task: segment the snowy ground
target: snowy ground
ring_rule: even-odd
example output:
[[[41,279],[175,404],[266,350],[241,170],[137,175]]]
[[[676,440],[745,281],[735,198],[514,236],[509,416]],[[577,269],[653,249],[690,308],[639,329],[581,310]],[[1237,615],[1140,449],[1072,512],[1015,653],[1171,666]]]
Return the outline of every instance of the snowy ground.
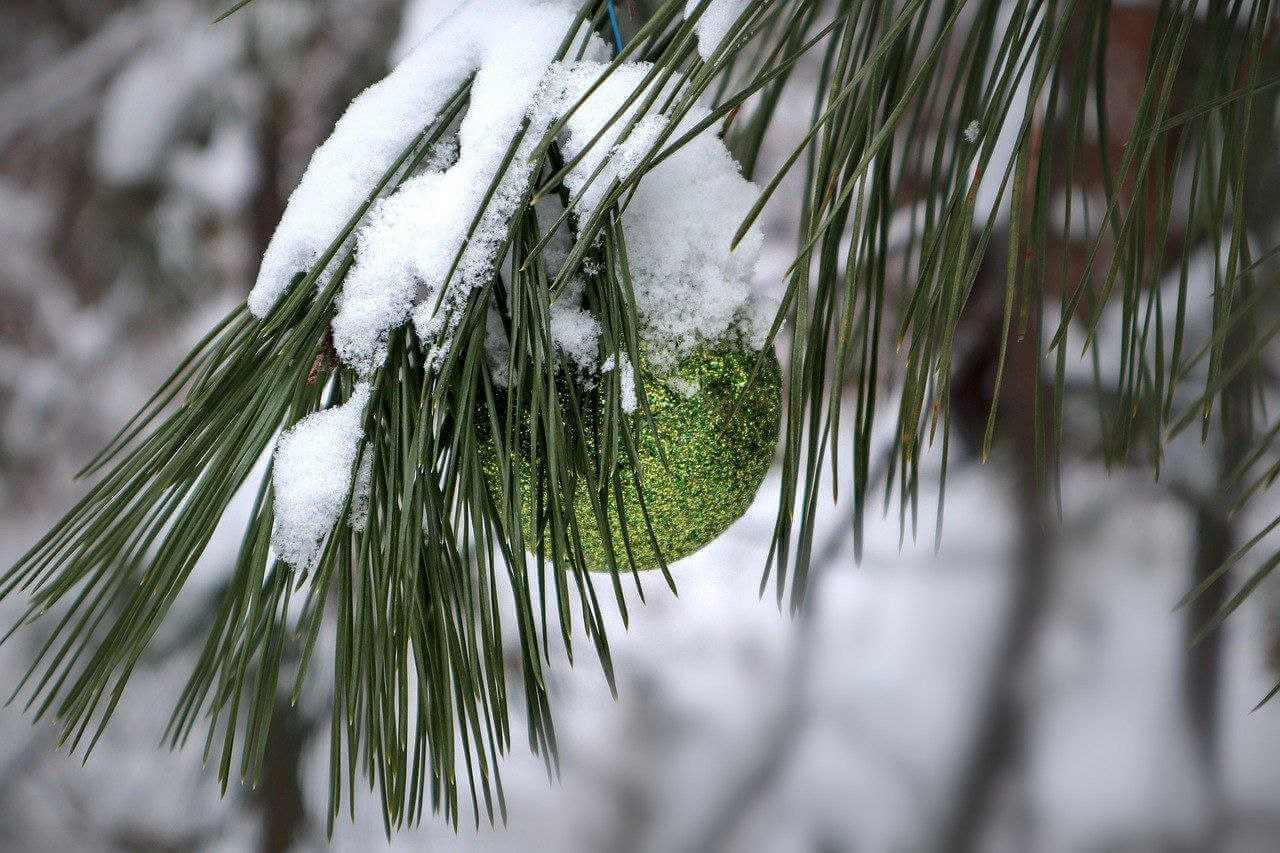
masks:
[[[974,469],[953,479],[947,533],[937,556],[925,545],[898,548],[896,520],[875,524],[861,568],[844,553],[819,587],[814,643],[794,743],[756,802],[742,811],[728,846],[743,850],[868,849],[911,849],[942,803],[958,748],[973,722],[971,711],[1002,606],[1010,530],[991,500],[1001,489],[988,472]],[[679,599],[652,582],[650,605],[637,609],[629,630],[610,620],[622,696],[614,703],[591,660],[556,672],[563,778],[549,784],[542,763],[517,748],[503,770],[511,817],[506,828],[452,831],[432,824],[396,835],[390,848],[415,849],[434,841],[477,850],[673,850],[691,843],[758,756],[760,744],[788,703],[796,624],[755,593],[773,498],[767,487],[749,515],[728,536],[677,568]],[[1035,712],[1025,774],[1011,798],[1020,821],[1031,821],[1038,850],[1152,849],[1194,841],[1202,827],[1203,797],[1176,693],[1180,622],[1169,606],[1180,594],[1188,543],[1186,517],[1174,506],[1136,503],[1134,484],[1079,475],[1071,484],[1091,498],[1065,522],[1089,528],[1073,539],[1029,692]],[[21,813],[22,838],[38,849],[85,842],[82,827],[126,827],[171,836],[215,826],[221,849],[241,850],[257,832],[252,812],[216,796],[216,784],[193,749],[175,755],[153,749],[169,702],[190,658],[141,673],[105,742],[86,767],[55,753],[0,779],[6,809]],[[1271,709],[1248,713],[1274,677],[1263,665],[1260,613],[1249,608],[1232,623],[1227,700],[1224,704],[1225,776],[1238,825],[1233,850],[1266,850],[1278,806],[1280,720]],[[364,797],[355,824],[339,821],[334,847],[353,850],[385,845],[375,799]],[[4,748],[0,766],[21,762],[42,734],[10,707],[0,719]],[[322,812],[327,795],[327,742],[319,736],[305,758],[305,791],[312,815]],[[14,673],[21,659],[10,649],[2,666]],[[320,844],[323,823],[313,816],[311,841]],[[1011,818],[1008,833],[1026,832]]]

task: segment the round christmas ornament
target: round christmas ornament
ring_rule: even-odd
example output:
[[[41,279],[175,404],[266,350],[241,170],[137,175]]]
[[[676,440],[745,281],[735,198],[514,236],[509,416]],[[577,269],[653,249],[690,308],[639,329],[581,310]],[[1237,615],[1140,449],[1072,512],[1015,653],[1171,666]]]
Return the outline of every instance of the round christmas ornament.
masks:
[[[627,569],[627,543],[637,569],[653,569],[661,566],[654,541],[667,565],[695,553],[725,532],[750,506],[773,460],[780,430],[781,408],[780,369],[775,355],[756,352],[735,341],[700,346],[668,373],[642,379],[652,422],[638,409],[629,416],[636,440],[638,476],[625,458],[620,459],[621,513],[615,496],[605,502],[614,554],[621,571]],[[584,562],[593,571],[609,571],[608,560],[586,487],[580,483],[572,499]],[[528,548],[537,548],[538,497],[527,464],[516,469],[521,496],[522,526]],[[543,548],[549,552],[545,517],[542,521]],[[643,506],[635,484],[638,478],[643,492]]]

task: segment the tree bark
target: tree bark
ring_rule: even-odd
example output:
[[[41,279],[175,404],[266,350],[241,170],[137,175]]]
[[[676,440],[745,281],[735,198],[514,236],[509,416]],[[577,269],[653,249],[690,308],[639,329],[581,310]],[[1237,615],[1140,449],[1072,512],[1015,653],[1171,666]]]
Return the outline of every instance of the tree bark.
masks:
[[[1224,626],[1214,629],[1197,642],[1195,638],[1228,600],[1230,580],[1225,574],[1192,600],[1185,609],[1183,628],[1186,648],[1182,669],[1182,691],[1187,720],[1205,783],[1208,806],[1208,824],[1202,838],[1204,851],[1217,849],[1224,823],[1224,807],[1221,772],[1221,726],[1220,721],[1226,636]],[[1191,568],[1191,584],[1194,589],[1220,568],[1237,546],[1237,535],[1229,509],[1235,500],[1229,479],[1251,445],[1250,379],[1247,370],[1226,385],[1221,396],[1221,448],[1219,458],[1219,484],[1215,494],[1196,503],[1195,553]],[[1251,323],[1243,320],[1236,334],[1229,336],[1224,347],[1225,363],[1232,364],[1250,347]]]
[[[309,735],[309,725],[300,716],[297,709],[285,699],[277,703],[267,740],[262,782],[254,795],[262,817],[260,849],[263,853],[284,853],[298,841],[306,829],[307,818],[301,783],[301,762]]]
[[[1011,568],[1007,604],[993,654],[976,707],[975,728],[968,744],[963,749],[951,794],[929,848],[950,853],[967,853],[978,848],[993,811],[1000,782],[1024,750],[1026,710],[1018,689],[1034,652],[1036,637],[1048,604],[1055,558],[1056,540],[1045,487],[1036,464],[1038,449],[1035,409],[1040,386],[1036,328],[1021,334],[1014,328],[1010,333],[1005,384],[999,401],[999,425],[1007,453],[1003,461],[1011,477],[1011,495],[1018,533]],[[990,284],[998,282],[993,265],[1005,255],[997,248],[990,250],[983,274]],[[973,386],[956,389],[955,393],[982,397],[982,382],[975,381]],[[986,353],[993,357],[1001,337],[998,324],[987,338],[995,344]],[[990,378],[994,372],[994,357],[984,368],[970,374]],[[1029,317],[1038,317],[1039,305],[1032,305]],[[988,323],[999,323],[999,318],[991,317]]]

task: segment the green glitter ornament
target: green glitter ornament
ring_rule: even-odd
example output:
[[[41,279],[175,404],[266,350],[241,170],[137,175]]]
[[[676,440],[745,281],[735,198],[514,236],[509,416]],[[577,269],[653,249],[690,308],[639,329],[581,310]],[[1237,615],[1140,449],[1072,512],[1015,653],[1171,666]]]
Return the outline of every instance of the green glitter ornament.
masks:
[[[780,430],[781,382],[777,357],[770,353],[751,382],[761,356],[736,342],[701,347],[666,374],[643,379],[652,423],[638,410],[630,417],[637,443],[637,462],[645,501],[642,509],[630,464],[621,462],[619,472],[627,535],[636,569],[652,569],[661,566],[645,523],[645,509],[653,535],[667,564],[693,554],[718,537],[745,513],[755,496],[773,460]],[[585,566],[595,571],[608,571],[608,562],[585,485],[577,486],[574,507]],[[522,493],[522,524],[527,546],[535,548],[534,518],[536,506],[527,466],[517,469],[517,481]],[[614,553],[621,571],[629,568],[616,497],[606,502]]]

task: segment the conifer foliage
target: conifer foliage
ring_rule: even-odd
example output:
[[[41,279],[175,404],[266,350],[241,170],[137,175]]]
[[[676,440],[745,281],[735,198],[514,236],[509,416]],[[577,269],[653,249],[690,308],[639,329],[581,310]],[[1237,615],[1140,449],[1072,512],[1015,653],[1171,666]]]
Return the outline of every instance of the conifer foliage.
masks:
[[[781,371],[781,502],[763,578],[793,609],[803,602],[824,470],[851,496],[854,543],[873,497],[871,431],[878,418],[898,422],[889,468],[905,528],[915,522],[920,455],[952,453],[954,361],[965,347],[978,270],[998,251],[1005,273],[978,450],[993,450],[1010,343],[1031,340],[1046,379],[1035,391],[1036,471],[1053,481],[1063,434],[1067,359],[1119,360],[1095,375],[1110,463],[1141,457],[1160,473],[1167,440],[1197,423],[1208,440],[1217,417],[1251,424],[1265,415],[1262,362],[1274,332],[1275,225],[1250,198],[1258,149],[1276,150],[1277,12],[1270,0],[1164,1],[1153,18],[1136,111],[1119,128],[1106,109],[1112,3],[1101,0],[698,0],[616,4],[611,0],[446,0],[419,47],[349,107],[292,196],[248,300],[214,329],[81,475],[97,479],[88,495],[0,579],[0,597],[26,595],[31,605],[13,631],[38,619],[52,624],[48,641],[13,694],[60,725],[70,748],[90,751],[232,500],[249,492],[253,510],[206,644],[164,735],[177,748],[198,731],[222,781],[257,781],[279,689],[299,695],[321,650],[333,646],[330,825],[361,782],[378,789],[388,831],[434,811],[492,821],[505,814],[498,762],[513,740],[509,695],[523,697],[529,746],[555,765],[549,670],[553,644],[574,659],[583,641],[613,684],[604,608],[628,609],[671,579],[646,489],[641,455],[663,459],[650,379],[696,397],[676,379],[681,365],[724,346],[753,365],[743,406],[777,378],[774,341],[791,341]],[[808,127],[779,171],[757,175],[761,147],[801,61],[819,68]],[[779,305],[752,291],[767,203],[796,209],[801,233]],[[1188,267],[1206,257],[1214,272],[1210,329],[1201,348],[1188,345]],[[1241,501],[1272,483],[1276,427],[1250,431],[1259,438],[1234,476]],[[1072,177],[1088,176],[1100,198],[1080,237]],[[1049,268],[1047,246],[1069,237],[1084,247],[1070,267]],[[1221,608],[1223,619],[1280,559],[1272,557]],[[1119,302],[1123,322],[1104,351],[1100,318]],[[1248,557],[1270,528],[1232,555],[1212,582]],[[889,384],[901,391],[894,412],[879,405]],[[802,174],[800,196],[788,198],[784,177]]]

